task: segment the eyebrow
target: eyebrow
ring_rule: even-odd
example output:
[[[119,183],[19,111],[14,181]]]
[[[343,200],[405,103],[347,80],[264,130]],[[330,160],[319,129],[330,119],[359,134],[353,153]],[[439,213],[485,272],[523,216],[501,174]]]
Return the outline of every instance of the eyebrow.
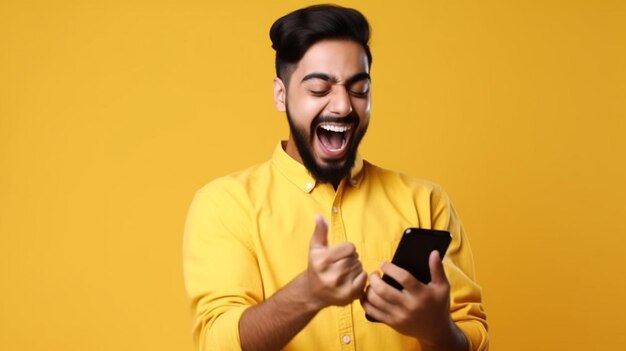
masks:
[[[301,82],[303,82],[314,79],[319,79],[330,82],[337,83],[338,79],[325,73],[316,72],[309,74],[304,77]],[[353,84],[358,81],[367,80],[371,81],[371,78],[368,72],[360,72],[347,79],[345,85],[349,86]]]

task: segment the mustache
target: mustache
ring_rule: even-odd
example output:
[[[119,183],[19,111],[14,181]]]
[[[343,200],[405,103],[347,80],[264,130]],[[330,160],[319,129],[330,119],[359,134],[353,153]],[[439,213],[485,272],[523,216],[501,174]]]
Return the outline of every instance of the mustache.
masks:
[[[355,115],[351,114],[350,115],[343,117],[323,116],[319,116],[314,119],[311,124],[311,130],[315,130],[320,124],[325,123],[342,123],[357,124],[359,120],[358,119]]]

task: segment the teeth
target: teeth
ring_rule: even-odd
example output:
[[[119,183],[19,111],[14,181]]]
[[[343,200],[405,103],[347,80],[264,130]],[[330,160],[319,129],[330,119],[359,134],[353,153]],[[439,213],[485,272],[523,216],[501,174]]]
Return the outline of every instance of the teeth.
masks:
[[[337,125],[325,124],[321,124],[320,127],[321,128],[328,131],[337,132],[346,132],[346,131],[351,129],[351,125]]]

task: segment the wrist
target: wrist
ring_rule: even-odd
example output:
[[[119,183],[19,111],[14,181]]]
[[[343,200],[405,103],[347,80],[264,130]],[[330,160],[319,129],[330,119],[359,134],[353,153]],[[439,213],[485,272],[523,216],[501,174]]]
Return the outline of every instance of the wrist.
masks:
[[[467,350],[467,339],[463,333],[450,318],[445,325],[437,330],[427,337],[420,338],[419,341],[424,351],[453,350]]]
[[[324,300],[315,295],[314,291],[311,287],[308,276],[306,271],[301,274],[297,276],[295,281],[298,288],[295,292],[297,294],[296,296],[300,301],[300,303],[306,312],[311,312],[316,313],[328,305]]]

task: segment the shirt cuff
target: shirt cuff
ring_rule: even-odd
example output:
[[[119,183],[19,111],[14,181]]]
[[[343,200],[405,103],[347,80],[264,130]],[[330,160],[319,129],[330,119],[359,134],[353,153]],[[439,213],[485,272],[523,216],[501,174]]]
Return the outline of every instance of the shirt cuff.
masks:
[[[462,322],[456,322],[457,326],[463,333],[466,337],[468,344],[468,351],[485,351],[489,349],[489,341],[487,332],[483,324],[477,321],[466,321]]]
[[[243,313],[249,306],[238,306],[230,309],[217,317],[210,326],[204,326],[204,330],[199,341],[199,351],[205,351],[221,350],[228,351],[241,351],[241,345],[239,335],[239,321]]]

